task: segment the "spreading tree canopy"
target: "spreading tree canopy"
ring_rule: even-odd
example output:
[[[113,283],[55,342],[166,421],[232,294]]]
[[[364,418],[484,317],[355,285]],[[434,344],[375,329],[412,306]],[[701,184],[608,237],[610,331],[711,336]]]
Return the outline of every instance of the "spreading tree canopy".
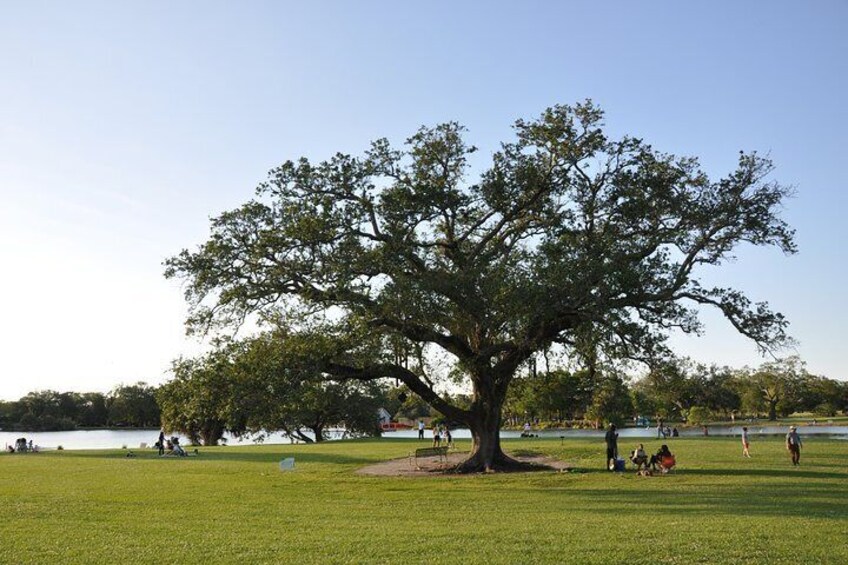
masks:
[[[464,141],[465,129],[455,122],[422,128],[399,149],[379,139],[361,156],[338,154],[325,162],[289,161],[272,170],[252,201],[212,219],[210,240],[166,261],[166,276],[186,279],[186,296],[192,307],[188,328],[206,330],[216,325],[237,325],[248,315],[268,316],[286,327],[289,338],[324,336],[311,359],[321,372],[339,378],[396,379],[448,417],[471,428],[474,449],[462,469],[491,469],[514,464],[502,453],[498,435],[502,406],[510,383],[524,362],[555,344],[576,344],[587,334],[612,354],[644,360],[661,353],[669,329],[698,332],[697,307],[716,307],[736,329],[766,350],[785,342],[786,319],[735,289],[702,285],[698,278],[703,266],[722,265],[743,244],[775,246],[788,253],[796,251],[792,231],[778,214],[789,189],[768,179],[772,162],[754,153],[741,153],[735,170],[717,181],[709,178],[696,159],[660,153],[636,137],[610,138],[603,131],[603,112],[589,102],[549,108],[538,119],[514,123],[515,138],[494,153],[489,166],[473,179],[468,158],[476,149]],[[470,407],[459,407],[440,397],[422,361],[432,357],[439,350],[474,391]]]

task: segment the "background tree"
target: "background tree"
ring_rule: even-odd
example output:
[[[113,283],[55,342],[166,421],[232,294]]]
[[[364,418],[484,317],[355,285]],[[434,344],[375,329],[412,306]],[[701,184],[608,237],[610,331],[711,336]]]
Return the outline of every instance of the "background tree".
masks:
[[[107,397],[108,417],[108,424],[111,426],[149,428],[160,427],[160,410],[155,397],[155,388],[144,382],[138,382],[132,385],[120,385],[114,388]]]
[[[35,431],[63,431],[72,430],[80,426],[87,427],[107,427],[107,412],[105,396],[101,393],[82,393],[70,392],[60,393],[53,391],[34,391],[14,402],[0,402],[0,428],[10,430]]]
[[[684,360],[674,360],[655,365],[644,378],[641,383],[640,389],[651,398],[655,409],[655,416],[666,419],[680,419],[685,411],[697,402],[700,383],[692,379],[688,371],[688,363]]]
[[[737,330],[767,349],[784,343],[786,320],[763,304],[753,304],[737,289],[705,287],[698,279],[700,267],[722,265],[740,244],[774,245],[787,253],[794,252],[793,232],[777,215],[789,190],[767,179],[772,163],[756,154],[740,154],[737,169],[722,179],[711,181],[695,159],[662,154],[637,138],[610,139],[602,130],[603,113],[589,101],[573,106],[554,106],[533,121],[516,121],[514,141],[503,144],[479,179],[469,182],[468,156],[476,150],[463,141],[464,129],[455,122],[418,130],[401,150],[380,139],[360,158],[340,154],[325,162],[289,161],[272,171],[251,202],[212,220],[212,236],[194,252],[186,251],[166,261],[166,276],[186,278],[190,329],[237,325],[249,314],[272,315],[291,332],[311,331],[331,313],[334,326],[324,332],[338,340],[337,346],[306,351],[318,372],[340,379],[397,379],[451,420],[468,425],[473,436],[473,451],[460,470],[489,469],[516,464],[500,450],[501,410],[513,378],[529,359],[557,344],[573,344],[590,328],[614,355],[640,359],[661,355],[668,328],[698,331],[697,306],[716,307]],[[440,397],[433,374],[397,359],[398,343],[453,364],[473,393],[471,405],[464,409]],[[347,348],[357,341],[343,338],[345,333],[365,336],[373,343],[382,342],[383,356],[360,364]]]
[[[798,405],[799,395],[803,376],[806,372],[802,362],[798,357],[794,356],[764,364],[755,371],[743,378],[743,398],[745,406],[755,413],[766,413],[769,420],[774,421],[780,416],[786,416],[793,412]]]
[[[596,428],[611,423],[620,426],[626,421],[630,420],[633,415],[633,407],[629,393],[625,383],[621,378],[615,375],[609,375],[600,380],[592,398],[592,403],[588,408],[585,415],[586,419],[595,423]]]
[[[172,367],[174,378],[160,387],[156,394],[156,399],[161,410],[161,426],[168,432],[179,432],[188,437],[192,444],[218,445],[227,429],[228,419],[232,418],[231,405],[233,397],[233,372],[231,363],[226,353],[219,351],[214,352],[197,359],[181,359],[175,362]]]
[[[396,419],[403,418],[413,420],[432,416],[432,408],[418,396],[412,393],[408,387],[402,386],[392,388],[386,395],[386,401],[383,407]]]
[[[634,414],[640,417],[649,419],[652,416],[658,413],[658,409],[653,397],[646,388],[643,379],[633,384],[630,388],[631,403],[633,407]]]
[[[734,385],[736,375],[734,371],[727,367],[706,367],[700,366],[699,370],[702,377],[700,387],[699,402],[713,413],[721,414],[729,418],[731,414],[738,412],[741,407],[741,399]]]
[[[78,425],[91,428],[96,427],[102,427],[107,425],[108,417],[108,412],[106,396],[104,394],[96,392],[79,394],[78,419]]]
[[[77,426],[72,418],[73,414],[64,414],[63,409],[69,409],[68,394],[49,390],[31,392],[20,399],[17,408],[18,428],[37,431],[61,431],[72,430]]]
[[[237,433],[260,433],[282,430],[290,437],[306,442],[324,441],[330,428],[343,428],[348,435],[379,435],[378,411],[385,397],[385,391],[377,383],[338,382],[328,381],[298,362],[297,341],[288,341],[282,334],[263,334],[239,344],[232,357],[234,404],[240,407],[235,411],[244,417],[230,427]]]
[[[709,408],[702,406],[694,406],[686,411],[686,420],[688,424],[696,426],[708,424],[712,418],[712,414]]]

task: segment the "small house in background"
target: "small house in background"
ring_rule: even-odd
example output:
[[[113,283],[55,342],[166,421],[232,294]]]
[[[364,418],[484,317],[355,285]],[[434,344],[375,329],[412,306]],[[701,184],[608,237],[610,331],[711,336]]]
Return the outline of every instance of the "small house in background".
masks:
[[[412,425],[397,422],[392,420],[391,415],[388,411],[381,407],[378,411],[379,426],[382,431],[393,431],[411,429]]]

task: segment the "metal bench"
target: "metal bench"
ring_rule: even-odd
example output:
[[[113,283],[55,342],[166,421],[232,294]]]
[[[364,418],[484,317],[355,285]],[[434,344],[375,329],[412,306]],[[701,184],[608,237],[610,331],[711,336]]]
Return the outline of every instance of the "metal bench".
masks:
[[[415,450],[414,453],[410,453],[410,463],[414,460],[416,469],[420,469],[419,461],[418,463],[419,458],[438,457],[440,464],[447,464],[447,458],[448,446],[442,446],[440,447],[436,447],[420,448]]]

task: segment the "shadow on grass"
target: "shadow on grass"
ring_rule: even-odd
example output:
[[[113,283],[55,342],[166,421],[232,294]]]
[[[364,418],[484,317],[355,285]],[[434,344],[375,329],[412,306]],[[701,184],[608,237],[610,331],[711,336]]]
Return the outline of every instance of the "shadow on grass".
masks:
[[[284,457],[295,457],[297,464],[310,463],[349,465],[363,465],[379,461],[373,459],[333,453],[328,453],[282,450],[271,452],[266,451],[258,452],[237,450],[217,449],[213,451],[199,448],[196,456],[191,448],[188,457],[180,457],[170,456],[160,457],[156,451],[151,452],[134,450],[128,450],[132,455],[127,458],[127,452],[121,451],[69,451],[61,452],[63,457],[118,460],[125,459],[140,461],[158,461],[164,464],[176,462],[192,463],[209,462],[238,462],[277,463]]]
[[[848,473],[844,472],[819,471],[814,469],[799,467],[794,468],[788,467],[785,469],[690,469],[680,470],[679,472],[692,476],[708,476],[753,477],[797,478],[811,479],[844,479],[848,478]]]
[[[625,501],[637,500],[640,514],[659,514],[673,516],[690,516],[695,518],[752,516],[798,518],[816,518],[844,521],[848,515],[848,471],[837,472],[831,465],[821,468],[812,466],[806,467],[768,468],[764,469],[678,468],[672,474],[641,478],[632,471],[617,475],[598,467],[578,467],[573,471],[594,477],[585,487],[576,482],[573,490],[540,488],[553,496],[572,497],[576,495],[594,500],[598,504],[585,508],[589,512],[608,513],[614,508],[617,512]],[[609,480],[600,479],[600,475],[609,475]],[[713,479],[730,478],[726,482]]]

